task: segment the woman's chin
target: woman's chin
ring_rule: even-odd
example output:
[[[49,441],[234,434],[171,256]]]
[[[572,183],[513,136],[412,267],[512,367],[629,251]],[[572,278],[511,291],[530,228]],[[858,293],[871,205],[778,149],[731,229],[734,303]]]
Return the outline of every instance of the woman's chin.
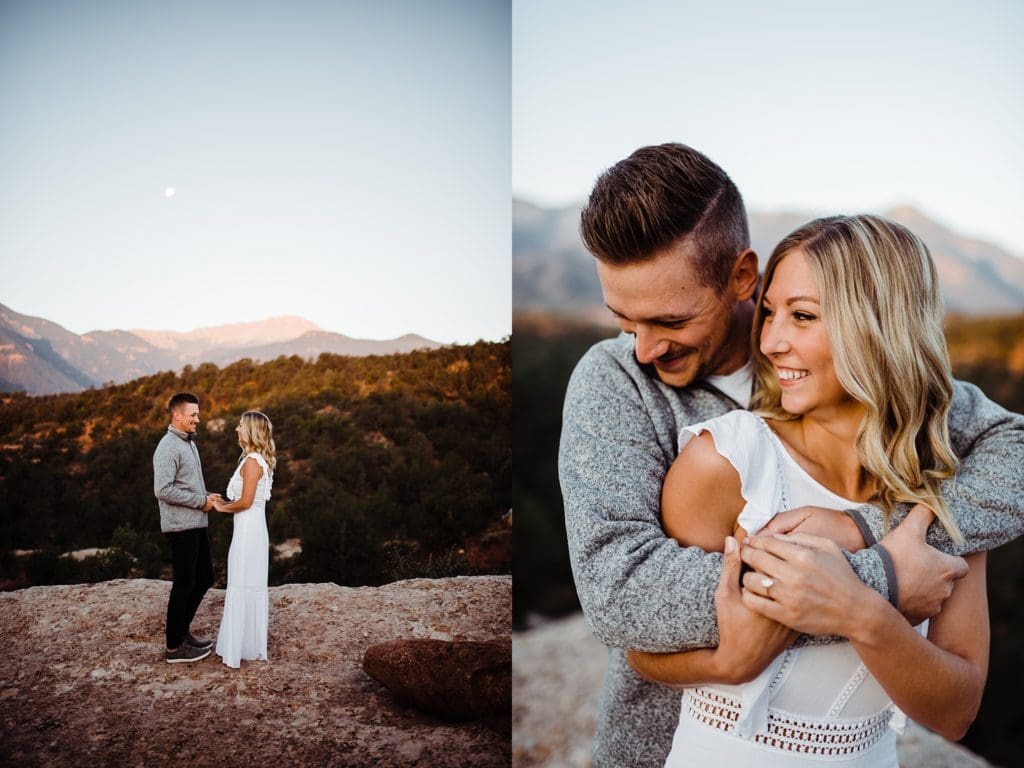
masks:
[[[815,404],[808,401],[807,397],[800,397],[794,394],[783,392],[780,401],[782,408],[787,412],[796,416],[800,416],[804,415],[813,409]]]

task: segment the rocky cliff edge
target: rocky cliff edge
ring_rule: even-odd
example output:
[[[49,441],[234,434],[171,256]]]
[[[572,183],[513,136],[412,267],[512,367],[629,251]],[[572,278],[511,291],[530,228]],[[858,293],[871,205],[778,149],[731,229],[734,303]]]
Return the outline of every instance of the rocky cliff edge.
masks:
[[[163,658],[163,631],[170,582],[155,580],[119,580],[96,584],[38,587],[0,594],[0,764],[23,766],[145,766],[169,764],[248,768],[276,764],[299,766],[508,766],[511,761],[508,716],[453,725],[403,706],[362,670],[363,653],[371,645],[401,638],[460,640],[509,639],[511,624],[511,577],[504,576],[409,580],[378,587],[346,588],[331,584],[294,584],[270,588],[269,662],[243,661],[240,670],[229,669],[214,655],[197,663],[168,665]],[[215,638],[223,606],[224,590],[210,590],[193,623],[194,634]]]

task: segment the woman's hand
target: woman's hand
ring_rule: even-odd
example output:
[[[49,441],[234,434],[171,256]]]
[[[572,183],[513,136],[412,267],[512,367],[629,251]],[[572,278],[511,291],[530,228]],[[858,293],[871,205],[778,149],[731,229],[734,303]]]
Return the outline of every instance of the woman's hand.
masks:
[[[829,539],[801,533],[751,537],[742,553],[742,560],[753,568],[744,575],[743,604],[750,610],[799,632],[809,634],[851,636],[850,621],[857,621],[857,611],[853,609],[875,593],[859,581],[838,545]]]
[[[843,549],[854,552],[864,548],[865,541],[853,518],[844,511],[810,506],[806,506],[778,513],[757,533],[762,536],[780,533],[801,533],[824,537],[836,542]]]
[[[740,585],[741,559],[738,543],[733,537],[727,537],[721,578],[715,596],[720,638],[719,645],[714,654],[715,664],[727,682],[740,683],[752,680],[766,668],[776,656],[793,643],[799,634],[777,621],[753,610],[746,604]]]

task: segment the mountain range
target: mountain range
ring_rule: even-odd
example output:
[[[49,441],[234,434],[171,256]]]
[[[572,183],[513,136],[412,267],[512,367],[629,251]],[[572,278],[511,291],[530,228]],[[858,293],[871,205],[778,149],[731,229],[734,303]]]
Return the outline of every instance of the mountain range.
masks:
[[[578,233],[580,206],[544,208],[523,200],[514,200],[513,205],[513,295],[515,311],[539,311],[603,319],[608,317],[594,265],[594,258],[583,246]],[[904,204],[883,213],[908,227],[923,239],[936,263],[948,313],[971,316],[1015,314],[1024,311],[1024,260],[992,244],[958,234],[911,206]],[[820,214],[795,212],[776,213],[753,211],[749,213],[752,245],[764,265],[775,245],[788,233]]]
[[[120,383],[165,370],[179,371],[185,366],[209,362],[222,366],[244,358],[265,362],[282,355],[314,358],[323,352],[353,356],[382,355],[442,347],[441,343],[411,334],[388,340],[359,339],[323,330],[308,320],[292,316],[202,328],[187,332],[144,330],[95,331],[78,335],[46,319],[20,314],[0,303],[0,391],[24,391],[31,395],[79,391],[107,383]]]

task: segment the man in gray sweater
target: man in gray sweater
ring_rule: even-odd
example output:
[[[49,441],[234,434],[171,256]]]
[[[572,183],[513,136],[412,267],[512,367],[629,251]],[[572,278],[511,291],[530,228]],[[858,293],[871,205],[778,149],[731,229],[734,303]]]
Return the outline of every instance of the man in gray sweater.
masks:
[[[666,653],[718,645],[714,596],[722,571],[722,554],[681,547],[661,531],[659,511],[662,481],[676,454],[680,428],[747,405],[752,379],[748,356],[757,270],[741,195],[725,173],[701,153],[677,143],[643,148],[605,172],[597,182],[582,215],[581,235],[595,257],[606,302],[625,334],[592,347],[576,367],[566,392],[559,464],[571,561],[579,599],[591,630],[610,650],[609,666],[600,703],[594,753],[594,766],[663,766],[681,708],[678,692],[640,678],[626,663],[626,649]],[[956,480],[945,483],[944,496],[967,541],[957,548],[940,526],[925,526],[914,516],[884,536],[881,511],[871,506],[845,511],[803,509],[790,514],[790,525],[802,520],[802,531],[839,530],[852,544],[847,558],[858,576],[910,617],[934,616],[966,567],[957,555],[996,547],[1024,532],[1024,419],[990,402],[974,386],[957,381],[949,423],[953,445],[962,461]],[[780,651],[776,648],[748,648],[750,667],[737,676],[752,678]]]
[[[205,594],[215,581],[208,532],[208,512],[219,495],[207,493],[195,439],[199,418],[199,399],[192,393],[178,393],[171,398],[168,405],[171,424],[153,454],[154,491],[159,503],[161,528],[169,540],[172,556],[172,586],[166,616],[166,649],[165,658],[168,663],[187,663],[201,660],[210,654],[213,644],[212,640],[195,637],[190,632],[190,625]]]

